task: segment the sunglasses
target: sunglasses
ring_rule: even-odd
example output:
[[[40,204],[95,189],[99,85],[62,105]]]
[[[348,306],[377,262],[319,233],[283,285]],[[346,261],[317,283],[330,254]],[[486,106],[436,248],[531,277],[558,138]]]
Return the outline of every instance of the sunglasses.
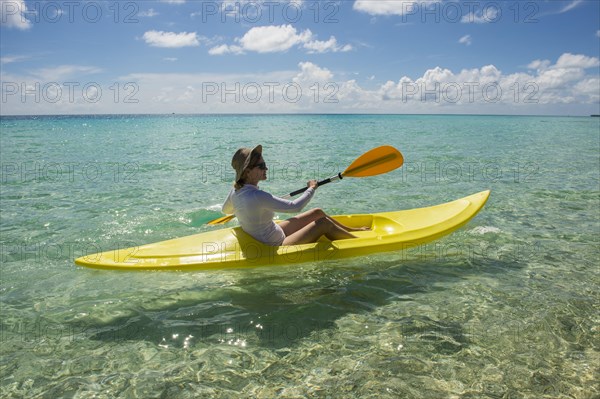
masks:
[[[261,162],[263,163],[259,163],[253,166],[253,168],[257,167],[262,170],[267,170],[267,167],[265,162]]]

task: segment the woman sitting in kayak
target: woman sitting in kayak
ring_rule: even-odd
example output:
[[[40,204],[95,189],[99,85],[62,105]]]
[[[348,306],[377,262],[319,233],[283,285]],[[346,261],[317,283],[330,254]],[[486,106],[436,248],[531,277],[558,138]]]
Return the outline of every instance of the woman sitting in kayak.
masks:
[[[243,230],[259,241],[272,246],[303,244],[316,242],[323,235],[332,240],[356,238],[349,232],[363,230],[367,228],[351,228],[343,225],[333,219],[320,209],[313,209],[286,220],[278,224],[273,221],[275,212],[295,213],[301,211],[311,200],[317,187],[317,180],[311,180],[307,183],[308,189],[298,198],[292,201],[276,197],[258,188],[258,183],[267,179],[267,167],[262,156],[262,146],[258,145],[254,149],[246,148],[240,148],[234,155],[232,159],[232,166],[236,172],[236,178],[234,188],[229,194],[222,208],[224,213],[235,214],[238,219]]]

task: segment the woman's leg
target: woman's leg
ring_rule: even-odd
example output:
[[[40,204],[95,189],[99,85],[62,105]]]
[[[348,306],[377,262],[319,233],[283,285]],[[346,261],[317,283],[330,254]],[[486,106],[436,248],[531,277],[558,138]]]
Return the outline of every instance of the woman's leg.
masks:
[[[282,245],[296,245],[316,242],[320,237],[324,235],[331,241],[345,239],[356,238],[356,237],[343,228],[339,226],[329,217],[323,217],[315,221],[309,223],[297,231],[287,235]]]
[[[297,215],[282,222],[278,224],[283,230],[286,236],[288,236],[303,228],[309,224],[327,215],[321,209],[315,208]]]
[[[295,216],[280,223],[279,225],[283,230],[287,237],[288,236],[300,230],[309,224],[322,218],[327,218],[329,221],[345,231],[360,231],[369,230],[369,227],[352,228],[344,225],[327,215],[322,209],[316,208]]]

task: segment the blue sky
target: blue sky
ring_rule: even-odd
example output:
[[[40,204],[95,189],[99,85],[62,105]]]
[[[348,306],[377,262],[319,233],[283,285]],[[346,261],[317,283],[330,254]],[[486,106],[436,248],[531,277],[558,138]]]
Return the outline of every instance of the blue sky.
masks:
[[[0,54],[2,87],[1,114],[156,113],[322,112],[409,113],[471,113],[587,115],[600,112],[600,1],[554,1],[412,1],[390,0],[323,1],[295,0],[253,1],[203,1],[181,0],[147,1],[49,1],[1,0]]]

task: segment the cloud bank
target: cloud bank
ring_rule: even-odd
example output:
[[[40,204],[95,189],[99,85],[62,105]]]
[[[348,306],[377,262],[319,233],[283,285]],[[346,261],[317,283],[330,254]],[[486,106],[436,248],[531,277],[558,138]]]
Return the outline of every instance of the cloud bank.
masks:
[[[345,71],[337,72],[311,61],[299,62],[294,70],[259,73],[133,73],[118,77],[111,81],[99,81],[97,76],[105,72],[95,66],[65,65],[38,69],[21,76],[2,74],[3,88],[3,114],[113,113],[392,113],[547,114],[583,114],[598,113],[600,94],[599,58],[580,54],[564,53],[554,61],[542,59],[530,61],[522,72],[505,73],[493,65],[456,71],[440,66],[427,69],[418,77],[405,76],[376,85],[370,76],[348,79]],[[76,95],[84,89],[98,92],[93,101],[74,101],[65,94]],[[71,82],[69,87],[62,87],[62,98],[55,95],[61,82]],[[287,46],[284,41],[268,44],[281,50]],[[59,82],[46,87],[35,82]],[[21,88],[29,93],[24,95]]]

